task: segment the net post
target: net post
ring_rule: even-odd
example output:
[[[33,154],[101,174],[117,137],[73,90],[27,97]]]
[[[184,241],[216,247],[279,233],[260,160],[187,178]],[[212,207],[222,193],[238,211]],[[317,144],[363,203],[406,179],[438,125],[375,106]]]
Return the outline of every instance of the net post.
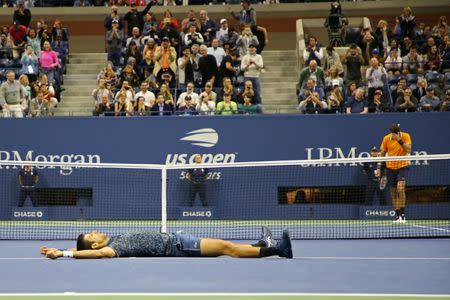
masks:
[[[161,171],[161,232],[163,233],[167,233],[167,170],[166,166],[162,166]]]

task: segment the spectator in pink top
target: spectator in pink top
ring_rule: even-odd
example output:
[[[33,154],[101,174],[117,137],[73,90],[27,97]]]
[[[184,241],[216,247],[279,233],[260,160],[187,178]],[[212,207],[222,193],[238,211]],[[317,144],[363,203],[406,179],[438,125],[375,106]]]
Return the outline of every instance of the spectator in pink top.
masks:
[[[54,84],[55,76],[55,70],[60,67],[60,64],[58,58],[58,54],[52,50],[50,43],[47,41],[45,41],[43,47],[43,51],[41,51],[39,61],[40,66],[43,73],[47,75],[50,84],[52,85]]]

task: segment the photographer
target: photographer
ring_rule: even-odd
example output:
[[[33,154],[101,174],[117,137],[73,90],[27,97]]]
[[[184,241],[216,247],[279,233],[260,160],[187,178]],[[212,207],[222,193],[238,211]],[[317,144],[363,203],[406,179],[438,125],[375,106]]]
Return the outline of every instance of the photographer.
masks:
[[[371,32],[370,28],[364,28],[362,31],[358,41],[358,46],[360,47],[361,51],[364,55],[364,59],[366,65],[369,61],[370,60],[372,51],[376,48],[378,47],[379,43],[375,36]]]
[[[305,65],[309,65],[310,60],[316,60],[319,67],[320,65],[321,67],[321,61],[323,57],[323,51],[319,44],[318,45],[317,40],[314,36],[310,36],[309,38],[307,47],[304,49],[303,56],[305,63]]]
[[[352,44],[347,51],[344,56],[342,62],[344,64],[346,64],[347,68],[347,76],[346,80],[349,82],[354,82],[359,86],[362,80],[361,69],[361,67],[364,63],[364,59],[359,49],[358,49],[356,44]]]
[[[128,81],[123,81],[121,89],[116,93],[115,99],[116,103],[119,99],[119,96],[124,95],[125,95],[126,101],[129,102],[133,101],[135,96],[134,90],[130,86]]]
[[[191,24],[189,28],[189,32],[185,35],[184,40],[184,42],[186,46],[190,46],[193,44],[203,45],[204,41],[203,37],[200,32],[196,32],[197,28],[196,25],[192,24]]]
[[[191,8],[188,12],[187,18],[183,19],[181,23],[181,30],[183,34],[187,34],[189,31],[191,25],[195,25],[196,27],[196,31],[199,31],[201,27],[200,21],[197,17],[196,19],[195,11],[192,9]]]

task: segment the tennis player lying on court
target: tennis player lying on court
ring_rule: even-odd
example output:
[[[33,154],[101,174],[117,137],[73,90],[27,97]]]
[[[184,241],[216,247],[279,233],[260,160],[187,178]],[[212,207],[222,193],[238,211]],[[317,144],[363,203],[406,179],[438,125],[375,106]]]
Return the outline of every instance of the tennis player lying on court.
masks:
[[[248,244],[239,244],[228,241],[217,239],[198,238],[189,234],[177,233],[167,234],[154,231],[133,232],[115,236],[109,236],[103,233],[93,231],[87,234],[79,234],[77,241],[77,247],[65,250],[45,247],[40,247],[40,253],[51,259],[62,257],[76,258],[80,259],[99,258],[130,257],[216,257],[224,255],[233,257],[244,258],[255,258],[272,256],[277,255],[281,257],[289,258],[293,257],[290,237],[288,231],[284,230],[281,240],[275,242],[271,232],[267,227],[263,227],[262,239],[257,243],[252,245]]]

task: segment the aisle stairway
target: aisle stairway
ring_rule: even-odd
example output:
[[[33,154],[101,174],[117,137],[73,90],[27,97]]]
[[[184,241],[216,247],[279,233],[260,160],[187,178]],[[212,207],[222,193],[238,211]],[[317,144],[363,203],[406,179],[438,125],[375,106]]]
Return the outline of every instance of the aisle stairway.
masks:
[[[106,64],[106,53],[75,53],[70,54],[69,61],[67,65],[67,73],[64,77],[64,83],[63,88],[66,90],[62,92],[61,100],[55,112],[55,115],[62,116],[91,116],[92,114],[94,101],[91,95],[93,89],[95,89],[97,85],[97,76],[100,71]]]

